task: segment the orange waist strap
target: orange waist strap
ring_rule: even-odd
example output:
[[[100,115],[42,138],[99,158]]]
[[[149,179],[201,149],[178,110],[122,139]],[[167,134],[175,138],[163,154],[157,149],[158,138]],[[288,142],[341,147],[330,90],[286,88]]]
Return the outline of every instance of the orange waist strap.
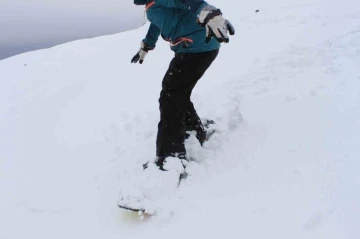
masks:
[[[151,2],[147,5],[146,6],[146,11],[148,9],[155,4],[154,0],[153,2]]]
[[[189,43],[193,43],[193,40],[192,39],[183,37],[183,38],[176,39],[175,41],[170,43],[170,46],[175,46],[181,43],[185,42],[187,45],[188,41]]]

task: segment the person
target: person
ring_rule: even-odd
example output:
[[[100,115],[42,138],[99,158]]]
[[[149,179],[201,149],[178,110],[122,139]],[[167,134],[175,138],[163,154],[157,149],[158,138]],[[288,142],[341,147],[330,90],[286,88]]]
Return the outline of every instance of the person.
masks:
[[[184,143],[187,131],[196,131],[196,137],[202,145],[207,140],[207,131],[199,117],[190,98],[193,90],[196,84],[218,55],[220,44],[229,42],[229,34],[234,36],[235,30],[231,23],[222,16],[221,10],[213,6],[202,0],[134,0],[134,5],[144,5],[146,8],[146,15],[150,23],[146,37],[141,42],[141,48],[132,59],[131,62],[143,64],[145,57],[149,51],[153,50],[160,35],[165,40],[170,42],[171,49],[175,54],[163,79],[159,101],[160,115],[156,144],[156,158],[155,163],[161,170],[165,170],[164,165],[168,157],[176,157],[185,165],[184,161],[188,161]],[[148,163],[143,166],[147,168]],[[215,122],[208,121],[210,124]]]

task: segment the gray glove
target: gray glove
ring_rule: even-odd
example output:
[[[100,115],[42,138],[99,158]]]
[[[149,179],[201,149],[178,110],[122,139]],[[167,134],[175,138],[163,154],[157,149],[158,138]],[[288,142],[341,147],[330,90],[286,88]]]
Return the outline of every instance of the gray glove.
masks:
[[[142,64],[144,60],[146,55],[147,55],[148,51],[155,49],[152,47],[147,46],[142,40],[141,42],[141,47],[140,49],[134,57],[132,58],[131,63],[137,63],[139,61],[140,64]]]
[[[212,39],[210,38],[215,37],[220,43],[223,42],[228,43],[229,41],[229,37],[227,32],[229,31],[230,35],[234,35],[235,34],[235,30],[231,23],[229,21],[222,17],[222,12],[218,9],[213,6],[209,5],[208,5],[204,7],[203,8],[198,16],[197,20],[199,24],[206,28],[206,41],[207,43]]]

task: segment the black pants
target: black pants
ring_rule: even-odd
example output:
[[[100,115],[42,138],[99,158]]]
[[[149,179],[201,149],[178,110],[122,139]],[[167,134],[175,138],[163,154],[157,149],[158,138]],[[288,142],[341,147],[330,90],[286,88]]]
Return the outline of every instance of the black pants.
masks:
[[[209,67],[218,54],[219,50],[212,50],[214,51],[199,53],[178,53],[172,60],[162,82],[162,89],[159,100],[160,106],[160,121],[158,125],[157,143],[157,156],[162,157],[184,155],[186,152],[184,144],[185,138],[185,129],[204,130],[202,124],[190,99],[192,91],[198,81]]]

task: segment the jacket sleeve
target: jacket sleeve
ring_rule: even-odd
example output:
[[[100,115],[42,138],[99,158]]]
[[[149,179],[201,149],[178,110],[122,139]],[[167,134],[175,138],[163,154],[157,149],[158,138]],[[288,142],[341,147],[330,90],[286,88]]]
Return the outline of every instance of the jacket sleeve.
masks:
[[[148,32],[145,38],[143,41],[147,46],[151,48],[155,48],[156,44],[157,41],[160,35],[160,30],[155,24],[151,23],[150,28],[149,26]]]
[[[190,9],[190,11],[197,15],[204,6],[208,5],[208,3],[206,1],[202,0],[154,0],[155,4],[158,4],[169,8],[173,8]]]

